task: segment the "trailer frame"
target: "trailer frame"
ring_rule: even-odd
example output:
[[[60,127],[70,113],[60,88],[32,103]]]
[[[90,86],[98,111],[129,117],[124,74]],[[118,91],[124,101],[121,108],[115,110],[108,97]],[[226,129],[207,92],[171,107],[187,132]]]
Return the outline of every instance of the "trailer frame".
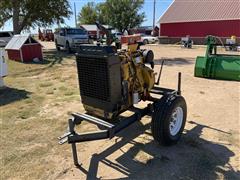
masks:
[[[111,139],[117,134],[121,131],[125,129],[136,121],[140,121],[143,116],[148,115],[152,115],[153,110],[154,108],[154,104],[158,102],[162,97],[168,95],[181,95],[181,72],[179,72],[178,77],[177,90],[159,87],[154,86],[150,93],[163,96],[159,99],[160,98],[152,98],[151,100],[152,102],[148,104],[145,108],[141,109],[140,108],[132,107],[127,110],[134,112],[132,116],[122,118],[119,122],[115,123],[111,123],[104,120],[87,114],[77,113],[72,113],[72,117],[68,121],[68,132],[59,137],[58,137],[60,145],[68,142],[70,145],[71,143],[73,160],[75,166],[79,166],[81,164],[78,160],[78,155],[77,151],[76,144],[77,143],[88,141],[107,139]],[[104,128],[104,130],[92,131],[93,132],[78,133],[74,130],[75,126],[81,124],[82,121],[86,121],[93,124],[100,126]]]

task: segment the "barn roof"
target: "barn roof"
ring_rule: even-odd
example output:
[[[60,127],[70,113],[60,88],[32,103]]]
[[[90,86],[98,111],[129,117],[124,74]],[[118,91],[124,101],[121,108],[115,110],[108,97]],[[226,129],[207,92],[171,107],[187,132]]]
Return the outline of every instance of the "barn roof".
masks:
[[[14,35],[10,41],[8,43],[5,48],[7,50],[9,49],[14,50],[18,50],[26,43],[40,43],[38,42],[34,39],[34,38],[29,35]]]
[[[174,0],[174,1],[167,10],[160,18],[157,22],[164,23],[186,22],[206,21],[223,20],[240,20],[240,1],[238,0]]]
[[[97,31],[97,26],[95,24],[89,25],[90,24],[84,25],[84,24],[79,26],[83,27],[85,30],[90,31]],[[106,25],[102,25],[106,28],[110,28],[110,26]]]

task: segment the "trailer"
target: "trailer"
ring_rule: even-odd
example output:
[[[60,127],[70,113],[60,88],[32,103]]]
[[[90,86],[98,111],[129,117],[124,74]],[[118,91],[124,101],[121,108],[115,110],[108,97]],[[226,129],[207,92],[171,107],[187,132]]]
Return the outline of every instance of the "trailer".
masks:
[[[155,81],[154,62],[154,54],[151,50],[139,48],[142,44],[134,40],[128,40],[128,44],[127,49],[119,49],[115,46],[112,46],[113,39],[109,32],[107,36],[106,44],[88,45],[80,45],[76,54],[76,62],[80,91],[81,101],[86,112],[84,113],[73,113],[71,118],[68,121],[68,130],[64,135],[59,137],[59,144],[67,142],[71,144],[74,163],[77,167],[80,165],[78,161],[76,143],[104,139],[111,139],[121,131],[126,128],[146,115],[152,116],[151,127],[152,135],[155,141],[162,145],[171,145],[175,144],[179,141],[185,126],[187,115],[187,107],[185,99],[181,94],[181,72],[178,73],[178,81],[177,90],[161,87],[159,85],[161,75],[164,63],[163,59],[158,75],[158,77]],[[77,133],[75,129],[76,125],[80,125],[83,120],[97,125],[101,127],[99,131],[83,133]],[[137,108],[135,105],[144,101],[150,102],[143,108]],[[132,111],[133,115],[123,118],[122,113],[127,111]],[[98,24],[100,30],[102,25]]]
[[[154,138],[159,142],[161,142],[165,145],[171,145],[177,143],[181,136],[181,132],[182,132],[185,125],[187,113],[185,100],[181,95],[181,72],[178,75],[178,81],[177,90],[159,87],[155,87],[151,90],[151,94],[160,95],[163,97],[159,98],[153,98],[151,103],[150,103],[144,108],[140,108],[132,107],[127,110],[134,112],[133,115],[119,119],[117,122],[113,123],[107,121],[101,118],[96,117],[88,114],[89,113],[72,113],[71,117],[68,121],[68,132],[59,137],[58,137],[60,146],[61,145],[67,142],[71,145],[74,165],[78,166],[80,165],[77,152],[76,143],[80,143],[88,141],[100,140],[105,139],[111,139],[117,135],[120,132],[128,127],[136,121],[140,121],[145,115],[152,116],[152,121],[151,125]],[[83,122],[85,121],[96,125],[102,127],[101,130],[92,132],[80,133],[76,132],[75,127]],[[167,114],[172,111],[174,111],[169,118],[173,120],[172,123],[168,124],[166,122],[167,118]],[[166,135],[165,129],[164,131],[163,128],[168,128],[169,125],[169,135]],[[162,119],[158,116],[162,115]],[[165,123],[163,118],[166,118]]]

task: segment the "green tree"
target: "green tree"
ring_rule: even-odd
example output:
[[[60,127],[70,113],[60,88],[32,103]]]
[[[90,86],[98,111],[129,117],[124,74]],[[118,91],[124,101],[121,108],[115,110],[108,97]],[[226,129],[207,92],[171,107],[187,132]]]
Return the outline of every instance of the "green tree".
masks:
[[[107,23],[113,27],[117,29],[122,32],[126,31],[125,30],[129,32],[130,29],[139,26],[144,21],[145,15],[143,12],[139,12],[143,5],[144,1],[145,0],[107,0],[104,4],[104,9],[105,17],[109,17],[107,19]]]
[[[4,25],[8,20],[12,19],[13,25],[13,29],[15,34],[19,34],[22,30],[27,29],[31,27],[42,26],[47,26],[51,25],[55,23],[62,23],[64,22],[64,18],[69,18],[72,13],[70,9],[70,5],[68,0],[37,0],[39,1],[33,0],[1,0],[0,3],[0,27],[4,26]]]
[[[84,6],[83,6],[78,16],[78,22],[81,24],[94,24],[96,22],[97,18],[97,13],[98,15],[97,8],[97,7],[95,3],[93,2],[89,2]]]
[[[142,11],[142,13],[139,12],[142,7],[144,0],[106,0],[106,2],[102,3],[95,4],[94,2],[89,2],[83,7],[82,8],[78,16],[78,22],[80,22],[80,24],[93,24],[97,21],[102,24],[108,24],[122,32],[126,30],[129,31],[129,29],[139,26],[144,21],[145,15]]]
[[[95,24],[96,20],[97,21],[102,24],[104,24],[106,23],[106,19],[105,14],[106,14],[105,5],[104,3],[100,3],[96,4],[93,2],[89,2],[84,6],[83,6],[79,14],[78,15],[78,23],[81,24]]]
[[[108,18],[107,15],[105,3],[99,3],[96,5],[97,15],[97,21],[102,24],[107,24],[109,16]]]

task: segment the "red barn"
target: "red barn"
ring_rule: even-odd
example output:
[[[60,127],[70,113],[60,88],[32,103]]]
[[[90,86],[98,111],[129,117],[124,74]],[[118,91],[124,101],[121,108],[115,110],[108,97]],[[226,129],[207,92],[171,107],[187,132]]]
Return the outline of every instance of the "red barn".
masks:
[[[189,35],[193,39],[195,44],[199,44],[203,43],[204,38],[208,35],[214,35],[222,38],[223,40],[233,35],[237,37],[237,41],[239,41],[240,35],[240,0],[213,0],[209,1],[205,0],[174,0],[173,2],[167,10],[159,20],[160,25],[160,29],[159,33],[160,37],[160,43],[166,41],[164,42],[174,43],[179,41],[183,37]]]
[[[43,58],[42,49],[42,45],[29,35],[14,35],[5,48],[8,54],[8,57],[9,59],[23,62],[32,62],[34,58],[39,58],[37,59],[42,60]]]

